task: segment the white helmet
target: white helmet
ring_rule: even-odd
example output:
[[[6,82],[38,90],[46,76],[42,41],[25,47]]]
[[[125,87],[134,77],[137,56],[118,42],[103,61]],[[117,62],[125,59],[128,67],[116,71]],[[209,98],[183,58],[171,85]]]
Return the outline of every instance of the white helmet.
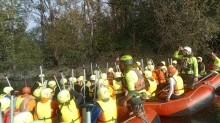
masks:
[[[118,78],[122,77],[121,74],[121,72],[115,72],[114,77],[114,78]]]
[[[34,90],[33,95],[38,98],[40,97],[40,94],[42,89],[38,88]]]
[[[107,74],[106,73],[102,73],[101,75],[101,79],[102,79],[106,80],[107,78]]]
[[[152,77],[152,72],[148,70],[144,71],[144,74],[146,78],[148,78]]]
[[[149,65],[145,67],[145,70],[148,70],[153,71],[155,67],[153,66],[155,65]]]
[[[60,81],[61,84],[66,84],[67,83],[67,79],[66,78],[62,78]]]
[[[136,62],[137,66],[141,66],[141,63],[138,61]]]
[[[60,103],[64,103],[70,100],[70,94],[68,90],[63,90],[59,92],[57,96],[57,98]]]
[[[95,75],[91,75],[90,77],[90,81],[95,81],[96,77]]]
[[[82,76],[78,76],[80,77],[76,80],[79,81],[84,81],[84,77]]]
[[[69,79],[69,83],[70,82],[74,84],[76,81],[77,83],[77,79],[74,77],[70,77]]]
[[[10,94],[10,93],[13,89],[14,88],[7,86],[9,87],[5,87],[3,90],[4,93],[9,94]]]
[[[161,61],[161,63],[165,66],[166,65],[165,61]]]
[[[5,111],[6,109],[10,107],[10,99],[5,97],[4,98],[0,98],[1,107],[1,111]]]
[[[20,112],[22,113],[18,113],[18,114],[14,116],[14,122],[12,123],[29,123],[33,121],[33,117],[31,113],[29,112]]]
[[[110,98],[110,93],[108,89],[104,87],[100,87],[97,92],[97,95],[100,100],[107,99],[105,98]]]
[[[193,51],[192,50],[189,46],[185,46],[184,49],[185,50],[187,51],[187,54],[189,54]]]
[[[40,94],[41,98],[49,98],[52,92],[53,92],[52,89],[48,88],[44,88],[46,89],[41,90]]]
[[[108,72],[114,72],[113,68],[111,66],[108,70]]]
[[[173,64],[177,64],[177,61],[175,60],[172,61]]]
[[[54,88],[56,86],[56,82],[53,80],[52,80],[48,82],[48,84],[50,88]]]
[[[147,60],[147,65],[152,65],[152,61],[150,59],[148,62]]]

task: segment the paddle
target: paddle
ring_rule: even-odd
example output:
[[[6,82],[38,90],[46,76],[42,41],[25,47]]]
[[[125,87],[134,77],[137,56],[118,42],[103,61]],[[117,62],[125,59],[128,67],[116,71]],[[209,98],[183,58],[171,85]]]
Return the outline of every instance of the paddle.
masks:
[[[212,72],[210,73],[202,78],[202,79],[195,83],[193,83],[193,87],[194,86],[202,81],[206,79],[215,73]]]
[[[2,115],[1,106],[1,102],[0,105],[0,123],[4,123],[2,121]]]

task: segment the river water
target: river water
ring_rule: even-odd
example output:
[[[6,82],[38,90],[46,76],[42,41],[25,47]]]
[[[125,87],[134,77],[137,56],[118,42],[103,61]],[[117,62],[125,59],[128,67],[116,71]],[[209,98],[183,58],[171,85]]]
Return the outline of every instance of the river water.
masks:
[[[182,117],[160,117],[161,119],[161,123],[220,123],[220,103],[216,102],[215,102],[198,112],[190,116]],[[25,85],[24,79],[23,81],[10,81],[11,86],[16,90],[22,91],[21,90]],[[6,80],[1,80],[0,83],[0,95],[3,91],[3,88],[7,86],[8,86],[8,84]],[[33,79],[27,79],[26,81],[28,86],[31,87],[33,86],[35,82],[39,81],[41,80]],[[218,92],[217,94],[219,97],[220,93],[220,92]]]

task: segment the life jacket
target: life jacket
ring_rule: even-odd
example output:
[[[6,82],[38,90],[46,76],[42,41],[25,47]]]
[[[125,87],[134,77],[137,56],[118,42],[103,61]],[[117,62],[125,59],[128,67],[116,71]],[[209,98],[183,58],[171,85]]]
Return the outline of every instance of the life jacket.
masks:
[[[19,108],[21,112],[25,111],[27,109],[26,105],[29,101],[34,100],[35,100],[35,97],[31,95],[29,95],[25,97],[22,101]],[[30,110],[30,109],[29,108],[29,110]]]
[[[152,92],[154,92],[157,88],[157,83],[155,79],[147,79],[147,81],[148,81],[150,85],[146,90],[150,92],[151,93],[153,93],[152,95],[153,96],[155,96],[155,93]]]
[[[114,87],[110,85],[108,85],[108,89],[110,93],[110,98],[111,96],[113,100],[116,101],[116,97]]]
[[[115,94],[119,94],[123,93],[122,84],[122,82],[120,81],[113,80],[113,84],[112,82],[115,92]]]
[[[115,100],[114,102],[110,97],[108,102],[104,102],[100,100],[97,101],[97,102],[101,108],[103,112],[99,116],[97,119],[97,123],[115,123],[115,122],[117,118],[117,108]]]
[[[183,81],[181,77],[177,75],[173,75],[173,79],[175,80],[176,84],[174,86],[174,94],[183,94],[184,92],[184,86]]]
[[[1,93],[0,98],[4,98],[6,95],[7,94],[2,94]]]
[[[20,109],[20,106],[25,97],[22,95],[17,98],[15,107],[16,109]]]
[[[159,84],[165,83],[166,81],[165,75],[164,72],[163,72],[160,70],[156,70],[156,72],[158,76],[158,80]]]
[[[137,75],[138,76],[138,80],[135,84],[134,82],[135,90],[138,91],[145,89],[145,83],[144,78],[140,72],[139,70],[135,69],[133,69]],[[127,82],[124,82],[126,89],[127,87]]]
[[[153,70],[152,73],[152,78],[155,79],[158,84],[159,84],[159,82],[158,77],[159,79],[158,75],[157,70]]]
[[[193,58],[196,58],[192,56],[189,57],[185,57],[183,58],[181,63],[182,73],[185,74],[194,74]]]
[[[61,117],[62,117],[63,122],[75,123],[79,123],[81,122],[80,119],[81,121],[80,116],[79,109],[76,108],[76,105],[74,100],[70,100],[69,104],[65,105],[65,104],[58,106],[60,107],[60,111],[62,115]]]
[[[51,109],[51,106],[52,100],[48,100],[48,101],[44,103],[40,102],[37,103],[36,110],[37,115],[39,119],[40,120],[44,120],[45,123],[58,123],[58,121],[56,122],[54,122],[53,118],[57,117],[57,112],[53,109]]]
[[[94,88],[96,87],[91,87],[90,85],[89,90],[89,96],[92,97],[94,96]]]

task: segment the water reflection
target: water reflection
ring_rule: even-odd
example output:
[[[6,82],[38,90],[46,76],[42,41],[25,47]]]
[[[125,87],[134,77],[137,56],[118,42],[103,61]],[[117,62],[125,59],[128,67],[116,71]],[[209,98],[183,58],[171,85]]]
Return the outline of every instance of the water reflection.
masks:
[[[200,111],[190,116],[180,117],[161,117],[161,123],[220,123],[220,103],[213,103],[212,105],[208,106]],[[25,85],[24,81],[11,81],[9,80],[12,87],[16,90],[17,90],[21,91],[22,89]],[[36,78],[32,79],[28,79],[26,80],[29,87],[31,87],[36,83],[34,82],[41,81],[37,79],[39,78]],[[1,80],[0,85],[0,95],[2,92],[4,87],[8,86],[8,84],[6,80]],[[46,80],[53,80],[53,78],[50,78]],[[216,94],[220,95],[220,91]],[[59,77],[58,82],[60,79]]]

